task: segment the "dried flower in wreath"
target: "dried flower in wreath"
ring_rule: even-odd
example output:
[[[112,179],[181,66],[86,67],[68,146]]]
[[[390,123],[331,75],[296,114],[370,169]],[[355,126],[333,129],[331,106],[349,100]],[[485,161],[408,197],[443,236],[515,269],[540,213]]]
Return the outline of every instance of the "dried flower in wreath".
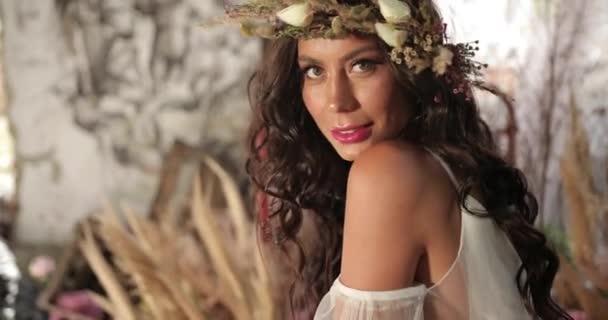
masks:
[[[423,0],[418,7],[411,6],[405,0],[364,0],[356,4],[343,3],[337,0],[254,0],[245,4],[227,6],[225,17],[212,21],[210,25],[221,23],[234,23],[239,25],[244,35],[273,39],[284,37],[300,39],[323,38],[333,39],[342,38],[352,34],[361,35],[376,35],[392,48],[390,55],[392,60],[412,73],[417,74],[430,68],[437,77],[442,77],[454,86],[456,92],[461,93],[470,91],[465,89],[475,82],[481,71],[485,66],[473,59],[478,48],[477,42],[453,44],[449,43],[446,34],[446,26],[440,18],[433,14],[433,0]]]

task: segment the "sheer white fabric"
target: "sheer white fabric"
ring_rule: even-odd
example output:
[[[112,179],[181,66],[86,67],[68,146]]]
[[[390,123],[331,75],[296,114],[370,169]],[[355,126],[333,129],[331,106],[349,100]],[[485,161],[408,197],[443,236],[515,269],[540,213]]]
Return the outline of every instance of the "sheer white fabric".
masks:
[[[394,291],[361,291],[344,286],[338,277],[329,291],[323,298],[316,310],[314,320],[487,320],[495,319],[506,320],[519,320],[532,319],[525,306],[518,292],[515,279],[521,260],[505,233],[491,219],[477,217],[463,208],[461,210],[461,228],[459,250],[456,258],[446,274],[430,288],[423,284]],[[474,212],[485,211],[484,207],[474,198],[469,196],[466,200],[466,206]],[[440,158],[436,157],[450,176],[454,184],[456,184],[453,174],[447,166]]]

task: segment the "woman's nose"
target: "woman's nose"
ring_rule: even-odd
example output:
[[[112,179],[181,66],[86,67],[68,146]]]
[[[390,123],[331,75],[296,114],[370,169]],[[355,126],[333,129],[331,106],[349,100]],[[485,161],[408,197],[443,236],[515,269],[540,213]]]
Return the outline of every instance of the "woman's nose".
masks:
[[[327,85],[328,105],[329,109],[335,112],[345,112],[354,110],[356,107],[356,101],[352,86],[345,72],[334,73],[334,76],[330,78]]]

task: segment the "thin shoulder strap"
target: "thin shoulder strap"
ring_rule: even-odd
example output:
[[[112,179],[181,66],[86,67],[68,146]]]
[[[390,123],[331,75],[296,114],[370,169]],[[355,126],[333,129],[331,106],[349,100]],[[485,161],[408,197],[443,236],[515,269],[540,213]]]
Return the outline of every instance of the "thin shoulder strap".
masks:
[[[458,190],[459,186],[459,184],[455,176],[450,168],[446,162],[439,156],[429,149],[425,148],[440,164],[444,169],[447,173],[456,190]]]

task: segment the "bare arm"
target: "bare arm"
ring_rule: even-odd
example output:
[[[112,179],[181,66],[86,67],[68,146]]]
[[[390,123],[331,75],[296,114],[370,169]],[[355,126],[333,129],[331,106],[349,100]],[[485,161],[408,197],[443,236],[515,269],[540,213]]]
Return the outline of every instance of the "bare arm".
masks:
[[[352,166],[348,181],[345,219],[341,282],[348,287],[371,291],[380,291],[404,288],[412,285],[419,259],[425,248],[424,238],[425,225],[422,219],[425,215],[426,206],[422,205],[422,199],[428,185],[425,175],[423,156],[420,151],[410,147],[401,147],[390,144],[376,145],[362,153]]]

